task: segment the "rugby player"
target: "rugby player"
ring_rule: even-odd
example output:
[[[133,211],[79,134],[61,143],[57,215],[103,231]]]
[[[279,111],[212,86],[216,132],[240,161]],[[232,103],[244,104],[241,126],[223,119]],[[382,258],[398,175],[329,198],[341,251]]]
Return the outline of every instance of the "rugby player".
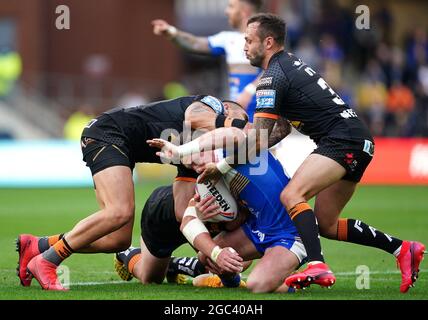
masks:
[[[261,9],[262,5],[262,0],[229,0],[225,13],[228,18],[229,25],[236,31],[223,31],[217,34],[207,37],[201,37],[188,33],[179,30],[165,21],[160,19],[152,21],[153,29],[154,34],[164,36],[183,49],[190,52],[213,55],[216,56],[225,55],[228,67],[229,83],[229,98],[245,107],[251,122],[253,116],[256,104],[254,95],[258,76],[260,72],[259,69],[250,65],[244,54],[243,49],[245,43],[244,34],[248,18]]]
[[[178,221],[174,212],[174,199],[172,186],[162,186],[153,191],[144,206],[141,217],[141,248],[135,248],[132,247],[115,255],[115,268],[121,278],[128,281],[134,276],[143,284],[156,283],[162,283],[165,277],[172,277],[178,273],[188,275],[194,277],[207,272],[204,265],[196,258],[186,258],[172,257],[173,251],[183,244],[187,243],[186,239],[183,235],[180,230],[181,221]],[[240,257],[228,250],[224,250],[218,257],[217,262],[222,270],[232,272],[239,272],[242,266]],[[216,224],[207,224],[207,230],[210,229],[210,234],[215,235],[219,233],[220,228],[231,228],[230,223]],[[237,267],[228,268],[224,263],[236,262]],[[210,199],[208,197],[202,205],[207,204]],[[210,208],[209,204],[205,207]]]
[[[288,129],[273,131],[274,126],[285,119],[299,131],[313,139],[318,146],[303,162],[281,194],[281,200],[298,230],[307,251],[309,263],[306,269],[287,278],[286,285],[294,287],[306,287],[313,283],[328,287],[336,282],[336,278],[324,260],[318,233],[325,237],[378,248],[395,255],[402,273],[401,292],[407,292],[417,278],[425,247],[422,243],[411,241],[403,241],[383,233],[358,220],[350,219],[339,219],[339,215],[352,196],[358,183],[374,154],[374,143],[370,132],[357,115],[314,70],[292,54],[284,51],[285,23],[281,18],[270,14],[257,14],[247,21],[245,52],[252,65],[263,68],[264,72],[257,86],[257,105],[254,126],[257,131],[257,140],[253,147],[259,152],[263,148],[269,147],[282,140],[289,131]],[[225,159],[217,164],[208,164],[200,180],[215,179],[232,169],[232,159]],[[316,195],[314,211],[306,202]],[[262,134],[267,130],[269,135]]]
[[[190,96],[172,100],[156,102],[143,106],[128,108],[115,108],[90,121],[83,131],[81,142],[83,157],[93,176],[95,192],[101,210],[79,222],[72,230],[64,234],[41,238],[30,235],[20,235],[17,240],[17,249],[19,253],[18,274],[22,285],[29,286],[34,275],[44,290],[65,290],[57,279],[56,270],[59,264],[74,252],[85,253],[105,253],[122,251],[130,247],[134,215],[134,188],[132,172],[136,162],[160,162],[153,148],[147,147],[146,139],[183,132],[185,120],[189,123],[191,129],[203,129],[210,130],[223,125],[242,126],[246,123],[246,112],[238,105],[231,102],[222,103],[219,99],[211,96]],[[175,213],[180,219],[194,191],[195,173],[179,165],[178,175],[173,187],[175,198]],[[228,115],[237,119],[226,117],[226,108]]]
[[[283,284],[286,277],[303,263],[306,256],[305,249],[298,236],[297,231],[281,203],[279,196],[289,179],[280,163],[270,152],[260,160],[265,163],[267,169],[264,175],[250,175],[251,170],[260,164],[247,164],[238,166],[227,173],[224,177],[232,194],[242,206],[248,210],[248,216],[244,223],[237,222],[238,227],[221,233],[213,239],[201,220],[218,213],[219,206],[211,204],[214,199],[207,198],[199,202],[192,199],[184,215],[180,228],[186,238],[201,254],[199,260],[204,262],[219,274],[224,286],[238,286],[240,278],[231,277],[231,272],[240,272],[242,267],[234,257],[234,252],[226,252],[232,247],[245,262],[261,258],[248,277],[247,286],[252,292],[288,292],[288,287]],[[158,230],[157,235],[164,234],[171,247],[168,251],[169,256],[178,243],[174,245],[173,236],[182,243],[183,237],[177,236],[178,224],[175,224],[175,231],[161,223],[148,227],[149,234],[154,230]],[[141,280],[141,273],[145,274],[150,266],[145,264],[143,260],[136,257],[134,261],[126,256],[127,251],[119,254],[128,270]],[[208,285],[216,278],[208,277],[196,283],[201,286]],[[210,260],[215,262],[220,267],[221,271],[227,271],[230,277],[215,269]],[[158,280],[164,279],[166,263]],[[154,146],[158,147],[162,145],[155,141],[149,141]],[[227,253],[230,254],[228,261],[221,256]],[[161,237],[152,237],[153,241],[159,242]],[[159,210],[153,210],[153,217],[156,211],[159,216]],[[134,255],[139,252],[134,248]],[[142,231],[142,237],[147,237]],[[189,261],[188,265],[195,263]],[[142,221],[142,229],[145,228]],[[195,200],[199,200],[196,195]]]

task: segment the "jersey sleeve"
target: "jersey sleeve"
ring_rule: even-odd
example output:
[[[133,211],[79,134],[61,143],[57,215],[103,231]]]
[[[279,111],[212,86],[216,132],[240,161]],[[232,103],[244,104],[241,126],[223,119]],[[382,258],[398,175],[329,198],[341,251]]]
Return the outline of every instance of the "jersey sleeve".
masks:
[[[259,81],[256,93],[256,106],[254,118],[263,118],[278,119],[280,114],[280,109],[285,107],[285,97],[289,88],[289,82],[279,65],[275,67],[267,69]]]
[[[225,32],[221,32],[214,35],[208,37],[208,44],[212,55],[217,56],[225,55],[226,51],[225,50],[225,46],[227,33]]]

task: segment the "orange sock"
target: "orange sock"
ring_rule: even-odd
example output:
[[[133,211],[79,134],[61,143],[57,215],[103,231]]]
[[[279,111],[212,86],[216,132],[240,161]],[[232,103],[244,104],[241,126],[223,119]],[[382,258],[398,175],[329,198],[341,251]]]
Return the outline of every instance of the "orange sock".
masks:
[[[54,244],[52,247],[60,258],[63,260],[69,257],[73,252],[73,251],[66,241],[65,238],[63,238]]]
[[[141,254],[137,254],[133,256],[130,260],[128,264],[128,271],[131,273],[133,273],[133,270],[137,262],[140,261],[141,257]]]
[[[347,241],[348,239],[348,219],[339,219],[337,225],[337,240],[342,241]]]
[[[62,238],[64,234],[56,234],[58,235],[49,236],[48,238],[48,242],[49,246],[53,246],[55,243],[62,239]]]

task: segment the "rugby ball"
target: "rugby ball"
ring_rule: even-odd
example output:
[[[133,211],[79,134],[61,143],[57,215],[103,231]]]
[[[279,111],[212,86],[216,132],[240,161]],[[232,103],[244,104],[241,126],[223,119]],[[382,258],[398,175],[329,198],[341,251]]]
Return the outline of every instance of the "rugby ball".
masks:
[[[203,183],[196,183],[196,189],[197,193],[201,196],[201,200],[209,196],[214,196],[216,204],[219,205],[221,213],[205,221],[212,222],[222,222],[233,221],[237,217],[238,213],[238,206],[235,200],[226,184],[222,177],[215,185],[210,181]]]

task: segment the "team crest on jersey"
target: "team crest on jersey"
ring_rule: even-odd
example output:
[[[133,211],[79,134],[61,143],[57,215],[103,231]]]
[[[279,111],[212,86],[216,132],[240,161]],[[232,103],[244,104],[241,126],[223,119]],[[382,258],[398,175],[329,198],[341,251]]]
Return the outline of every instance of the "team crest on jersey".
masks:
[[[270,86],[272,83],[273,77],[267,77],[265,78],[261,78],[258,83],[259,86]]]
[[[274,108],[275,106],[276,92],[275,90],[257,90],[256,95],[256,101],[257,105],[256,107],[257,109],[268,108]]]
[[[224,107],[221,101],[218,99],[212,96],[205,96],[204,98],[200,100],[202,102],[213,109],[217,114],[223,114],[224,112]]]

